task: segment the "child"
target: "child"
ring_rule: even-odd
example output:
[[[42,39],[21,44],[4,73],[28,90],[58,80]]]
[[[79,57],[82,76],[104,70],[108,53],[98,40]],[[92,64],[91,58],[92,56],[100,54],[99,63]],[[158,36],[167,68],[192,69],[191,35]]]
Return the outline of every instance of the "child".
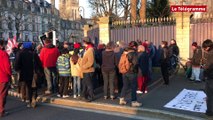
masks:
[[[68,93],[69,77],[71,76],[70,71],[70,64],[69,62],[70,58],[68,49],[64,48],[61,53],[61,54],[58,58],[57,62],[57,66],[59,74],[59,85],[60,83],[59,90],[59,94],[56,96],[65,98],[69,97]]]
[[[73,84],[74,96],[72,97],[77,98],[77,96],[80,97],[81,89],[81,80],[80,82],[81,77],[79,76],[81,76],[80,63],[80,57],[78,56],[79,50],[80,49],[74,49],[74,53],[71,58],[70,61],[71,67],[72,65],[71,69],[71,73],[73,77]]]

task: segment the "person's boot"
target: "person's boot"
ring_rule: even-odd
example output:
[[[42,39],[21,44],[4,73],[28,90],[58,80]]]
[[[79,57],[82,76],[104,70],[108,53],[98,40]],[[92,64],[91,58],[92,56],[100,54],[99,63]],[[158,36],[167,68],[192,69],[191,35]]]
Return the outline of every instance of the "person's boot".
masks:
[[[127,103],[124,98],[120,98],[119,104],[122,105],[126,105]]]
[[[31,105],[34,109],[36,106],[36,99],[34,98],[32,98],[32,102]]]
[[[134,107],[138,107],[142,106],[142,103],[140,103],[136,101],[132,101],[131,106]]]

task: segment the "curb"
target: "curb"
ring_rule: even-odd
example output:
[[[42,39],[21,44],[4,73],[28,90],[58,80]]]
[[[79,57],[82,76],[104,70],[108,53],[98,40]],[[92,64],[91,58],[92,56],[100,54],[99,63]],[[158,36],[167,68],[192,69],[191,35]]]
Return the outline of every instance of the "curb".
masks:
[[[87,102],[76,100],[71,100],[59,98],[54,98],[50,96],[38,96],[37,101],[43,103],[47,103],[59,105],[70,107],[84,108],[87,109],[99,110],[103,111],[120,113],[132,115],[139,116],[147,117],[151,118],[155,118],[165,120],[205,120],[204,118],[200,118],[176,113],[160,110],[151,109],[145,108],[135,108],[127,106],[115,105],[105,103],[93,102]],[[19,98],[20,96],[17,92],[13,91],[8,91],[8,93],[10,96],[17,97]]]

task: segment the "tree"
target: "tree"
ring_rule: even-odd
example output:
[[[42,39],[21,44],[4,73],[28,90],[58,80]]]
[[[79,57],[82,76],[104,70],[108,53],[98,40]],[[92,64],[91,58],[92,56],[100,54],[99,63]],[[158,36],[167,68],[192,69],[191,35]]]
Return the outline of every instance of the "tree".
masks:
[[[152,2],[148,2],[147,8],[147,12],[145,13],[147,13],[147,17],[152,17],[156,18],[161,17],[166,17],[170,16],[170,9],[168,0],[155,0]]]
[[[138,1],[136,0],[131,0],[131,20],[135,21],[137,18],[137,5]]]
[[[146,18],[146,2],[148,1],[144,0],[141,0],[140,13],[139,11],[141,21]]]

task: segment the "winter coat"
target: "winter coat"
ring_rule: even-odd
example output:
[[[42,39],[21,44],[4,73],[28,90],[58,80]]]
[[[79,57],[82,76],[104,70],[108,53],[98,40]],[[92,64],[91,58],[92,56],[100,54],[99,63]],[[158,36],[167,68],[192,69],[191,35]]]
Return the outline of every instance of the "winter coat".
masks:
[[[71,76],[70,71],[70,59],[69,54],[63,54],[59,56],[57,60],[57,67],[59,74],[59,76]]]
[[[42,49],[40,53],[40,59],[44,68],[51,67],[56,67],[56,63],[58,58],[60,54],[59,50],[54,45],[50,44],[48,45],[47,45],[43,48]]]
[[[204,70],[204,76],[208,78],[213,79],[213,47],[210,51],[204,54],[204,65],[205,63]]]
[[[19,81],[23,81],[29,84],[32,84],[33,76],[34,76],[34,72],[39,72],[37,71],[41,68],[37,66],[39,65],[39,59],[38,55],[31,50],[29,49],[23,49],[17,56],[15,63],[15,70],[19,72],[20,74],[20,76]]]
[[[169,47],[169,52],[170,58],[173,54],[174,55],[178,56],[179,54],[179,49],[177,45],[173,44],[172,43]]]
[[[95,71],[94,66],[95,61],[94,54],[94,49],[92,48],[90,48],[86,50],[83,56],[81,63],[81,69],[83,73],[87,73],[94,72]]]
[[[143,76],[147,76],[148,75],[149,67],[149,57],[147,53],[145,52],[141,52],[137,54],[139,54],[138,57],[139,55],[138,62],[140,71],[141,69],[141,73]]]
[[[2,50],[0,50],[0,83],[10,82],[9,81],[10,77],[12,74],[11,67],[8,54],[4,51]]]
[[[136,51],[132,49],[133,50],[128,50],[128,52],[127,56],[130,63],[131,64],[130,67],[129,71],[126,73],[136,73],[137,75],[138,71],[138,59],[137,52]]]
[[[110,50],[105,50],[107,51],[103,51],[102,54],[102,67],[101,65],[102,71],[107,72],[114,71],[117,64],[118,64],[117,61],[114,51]]]
[[[197,47],[193,52],[193,56],[191,60],[192,66],[195,66],[200,67],[202,56],[202,52],[201,47]]]
[[[80,63],[81,65],[81,59],[79,56],[78,61],[75,65],[74,63],[70,58],[71,70],[71,75],[76,77],[77,76],[82,78],[83,74],[82,76],[82,71],[80,65],[81,67]]]
[[[169,62],[169,51],[168,47],[164,47],[163,49],[162,47],[160,54],[161,52],[160,59],[160,63],[163,64],[168,64]]]

